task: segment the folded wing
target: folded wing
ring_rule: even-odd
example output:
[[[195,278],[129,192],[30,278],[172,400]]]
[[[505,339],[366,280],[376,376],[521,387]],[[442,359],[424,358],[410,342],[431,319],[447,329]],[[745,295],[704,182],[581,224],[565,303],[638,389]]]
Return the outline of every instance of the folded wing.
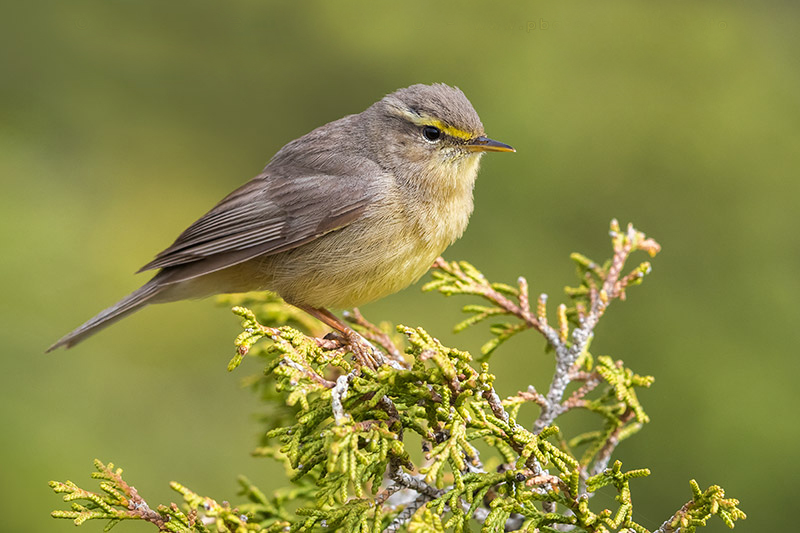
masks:
[[[181,234],[172,245],[157,255],[155,259],[139,270],[167,269],[173,272],[161,279],[166,283],[174,283],[226,268],[258,256],[272,254],[291,249],[351,223],[360,217],[373,199],[372,188],[367,185],[372,180],[360,180],[358,176],[311,175],[291,178],[265,173],[258,176],[229,195]]]

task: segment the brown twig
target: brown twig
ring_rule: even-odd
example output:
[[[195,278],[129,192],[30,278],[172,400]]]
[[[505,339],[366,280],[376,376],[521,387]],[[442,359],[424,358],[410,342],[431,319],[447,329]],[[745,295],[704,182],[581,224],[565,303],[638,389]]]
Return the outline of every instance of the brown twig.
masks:
[[[520,303],[516,304],[504,295],[492,287],[490,283],[486,280],[477,281],[466,274],[457,263],[449,263],[439,256],[432,267],[443,271],[456,277],[464,286],[466,292],[484,297],[508,313],[515,316],[521,320],[529,327],[539,331],[552,345],[558,337],[554,329],[531,313],[527,291],[528,290],[527,281],[522,277],[518,278]]]
[[[528,390],[526,391],[518,391],[517,395],[506,398],[505,402],[512,402],[519,399],[523,401],[536,403],[538,405],[543,407],[546,403],[546,399],[543,395],[536,391],[533,385],[529,385]]]
[[[121,503],[127,506],[130,516],[142,519],[155,525],[162,531],[170,518],[150,508],[146,501],[141,497],[136,489],[125,481],[119,472],[114,470],[109,465],[105,465],[101,471],[122,491],[126,498]]]
[[[287,357],[282,357],[280,364],[288,366],[302,373],[311,380],[324,387],[329,389],[334,387],[335,383],[324,378],[318,374],[312,369],[302,364]]]
[[[692,499],[683,505],[680,509],[669,518],[656,530],[652,533],[675,533],[681,529],[680,522],[678,518],[686,514],[693,504]],[[678,522],[678,528],[673,527],[672,524]]]
[[[599,373],[595,372],[590,373],[580,373],[581,375],[572,374],[572,379],[586,381],[581,387],[574,391],[572,395],[566,400],[562,404],[565,412],[572,409],[585,406],[585,396],[595,389],[601,382],[602,378]]]
[[[588,475],[591,476],[598,474],[605,470],[610,459],[611,455],[619,443],[619,435],[624,428],[626,423],[635,418],[635,414],[631,409],[620,418],[620,425],[609,435],[604,444],[594,459],[594,465]]]

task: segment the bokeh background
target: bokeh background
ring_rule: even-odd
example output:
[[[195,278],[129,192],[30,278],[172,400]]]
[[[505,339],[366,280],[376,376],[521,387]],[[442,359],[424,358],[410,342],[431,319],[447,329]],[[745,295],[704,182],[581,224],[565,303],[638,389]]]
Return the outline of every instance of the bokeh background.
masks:
[[[493,279],[511,282],[524,273],[535,292],[548,292],[554,305],[574,276],[568,253],[579,250],[599,260],[607,257],[609,219],[632,222],[664,245],[651,277],[601,323],[592,351],[621,358],[638,372],[656,375],[655,385],[640,396],[653,421],[637,437],[621,445],[617,453],[627,468],[651,467],[653,474],[633,484],[639,522],[653,529],[687,500],[692,476],[704,486],[718,482],[740,500],[749,517],[736,527],[745,531],[792,531],[798,464],[798,317],[800,116],[799,9],[793,2],[736,2],[494,3],[403,2],[390,10],[375,3],[329,2],[78,0],[5,2],[0,10],[0,238],[0,345],[3,351],[0,378],[0,501],[4,531],[68,531],[73,525],[48,518],[50,510],[64,505],[46,486],[49,479],[87,481],[93,457],[116,462],[152,504],[175,499],[166,482],[177,479],[202,493],[236,502],[235,476],[242,472],[267,489],[283,481],[281,471],[248,455],[258,439],[257,401],[239,382],[258,365],[225,372],[239,324],[229,311],[205,300],[148,308],[69,352],[42,353],[51,342],[146,280],[133,272],[220,198],[255,174],[284,143],[330,120],[361,110],[388,92],[413,83],[441,81],[461,87],[471,99],[491,136],[517,147],[518,153],[487,156],[476,189],[476,210],[466,234],[445,256],[473,261]],[[475,351],[488,336],[486,329],[452,335],[462,301],[419,292],[419,285],[362,309],[371,319],[425,326],[447,343]],[[538,337],[510,341],[494,358],[502,395],[549,382],[553,367]],[[147,531],[145,525],[125,524],[120,531]],[[706,531],[726,530],[717,520]]]

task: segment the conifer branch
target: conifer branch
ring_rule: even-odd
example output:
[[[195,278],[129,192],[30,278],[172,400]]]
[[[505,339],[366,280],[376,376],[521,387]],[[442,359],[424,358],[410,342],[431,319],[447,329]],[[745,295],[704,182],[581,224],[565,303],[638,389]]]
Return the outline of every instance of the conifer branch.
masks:
[[[360,365],[346,344],[324,335],[321,325],[267,293],[224,297],[243,324],[228,368],[233,371],[249,359],[264,366],[264,372],[246,380],[272,409],[264,418],[264,438],[254,454],[276,460],[286,468],[288,486],[269,494],[240,477],[242,502],[236,507],[197,494],[175,481],[171,485],[183,498],[183,503],[150,507],[114,466],[95,462],[101,492],[88,491],[70,482],[50,482],[71,506],[70,510],[54,511],[53,517],[71,519],[78,525],[97,519],[109,521],[106,530],[124,520],[140,520],[167,532],[328,531],[365,532],[426,531],[466,531],[472,521],[482,524],[482,532],[517,530],[545,532],[576,531],[599,533],[649,531],[635,520],[631,483],[650,472],[646,469],[625,470],[613,456],[618,444],[642,429],[649,419],[637,396],[637,389],[651,386],[653,377],[637,374],[618,359],[589,352],[595,328],[614,300],[625,300],[629,288],[641,282],[651,267],[646,261],[625,273],[625,266],[634,252],[658,253],[658,244],[630,226],[623,232],[611,221],[612,258],[600,265],[577,253],[571,256],[578,268],[579,286],[565,290],[572,303],[557,305],[553,322],[548,321],[548,295],[540,294],[532,305],[528,281],[521,276],[514,286],[489,281],[470,263],[436,260],[432,281],[424,287],[448,295],[467,295],[482,299],[463,308],[470,316],[456,326],[457,332],[489,320],[502,320],[488,328],[493,338],[483,346],[479,362],[470,353],[445,346],[422,327],[397,326],[395,335],[386,324],[374,325],[356,309],[345,318],[380,351],[381,366]],[[554,356],[555,371],[545,394],[530,386],[505,400],[497,394],[489,359],[507,339],[531,329],[541,334]],[[715,485],[703,492],[692,480],[693,497],[654,533],[690,533],[716,515],[730,528],[746,515]],[[560,415],[577,408],[594,414],[598,423],[583,434],[565,436],[556,424]],[[613,508],[599,506],[591,497],[605,486],[617,492]],[[408,437],[413,434],[423,442],[423,461],[415,461]],[[521,418],[525,404],[539,411]]]

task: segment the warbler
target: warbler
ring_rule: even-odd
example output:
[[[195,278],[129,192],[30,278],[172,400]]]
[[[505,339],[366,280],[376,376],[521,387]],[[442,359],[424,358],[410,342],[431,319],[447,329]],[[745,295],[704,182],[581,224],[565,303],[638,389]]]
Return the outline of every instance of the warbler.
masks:
[[[148,304],[221,294],[268,289],[340,332],[357,347],[357,334],[328,310],[355,307],[399,291],[419,279],[445,249],[463,234],[473,209],[473,187],[484,152],[515,152],[513,147],[486,137],[480,117],[461,90],[444,84],[416,84],[389,94],[363,111],[328,123],[283,146],[259,175],[222,199],[219,203],[180,234],[175,242],[138,271],[159,270],[146,284],[57,341],[47,351],[63,346],[68,348]]]

